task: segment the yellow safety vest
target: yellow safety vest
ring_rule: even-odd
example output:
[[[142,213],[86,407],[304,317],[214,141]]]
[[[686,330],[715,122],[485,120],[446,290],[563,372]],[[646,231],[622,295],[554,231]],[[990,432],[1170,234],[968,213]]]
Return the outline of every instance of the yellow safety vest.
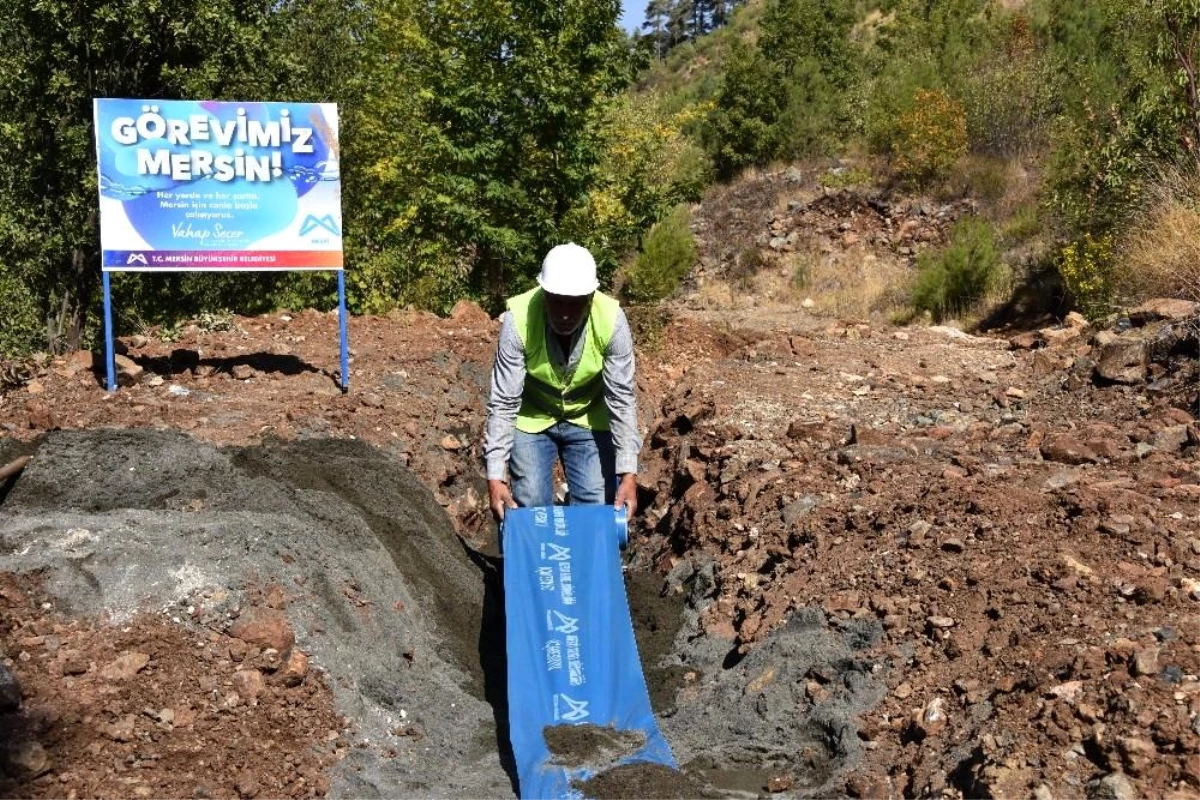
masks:
[[[572,374],[563,375],[552,364],[548,350],[544,291],[539,287],[510,299],[507,303],[525,350],[526,375],[521,405],[516,422],[517,429],[529,433],[538,433],[563,420],[589,429],[605,431],[609,429],[609,413],[604,398],[603,368],[605,354],[613,335],[619,308],[618,300],[596,291],[581,333],[584,343],[580,360]]]

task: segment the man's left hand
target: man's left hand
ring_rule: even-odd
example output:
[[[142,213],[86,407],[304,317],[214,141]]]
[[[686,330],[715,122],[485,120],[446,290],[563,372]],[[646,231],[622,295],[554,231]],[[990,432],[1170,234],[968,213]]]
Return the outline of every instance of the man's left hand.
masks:
[[[629,517],[633,517],[637,509],[637,493],[636,474],[628,473],[621,477],[621,481],[615,493],[614,506],[617,509],[625,508]]]

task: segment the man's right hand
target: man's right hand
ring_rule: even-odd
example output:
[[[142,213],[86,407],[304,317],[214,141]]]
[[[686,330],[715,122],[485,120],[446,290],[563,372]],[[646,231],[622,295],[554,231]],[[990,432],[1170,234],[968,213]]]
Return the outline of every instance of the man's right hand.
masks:
[[[517,504],[513,498],[509,487],[503,480],[488,480],[488,486],[490,507],[496,520],[502,521],[507,508],[516,508]]]

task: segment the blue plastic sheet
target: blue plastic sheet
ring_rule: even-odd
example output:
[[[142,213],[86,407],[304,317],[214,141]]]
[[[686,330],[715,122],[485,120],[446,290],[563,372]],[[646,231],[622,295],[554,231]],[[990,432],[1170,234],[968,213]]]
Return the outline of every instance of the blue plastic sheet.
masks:
[[[508,695],[511,740],[518,771],[519,791],[521,798],[579,798],[584,795],[571,784],[594,776],[592,767],[568,767],[554,763],[543,734],[545,727],[587,724],[643,733],[645,745],[618,763],[653,762],[676,768],[673,756],[654,719],[637,652],[622,575],[619,548],[624,543],[624,518],[617,518],[611,505],[509,509],[503,524],[505,607],[507,623]]]

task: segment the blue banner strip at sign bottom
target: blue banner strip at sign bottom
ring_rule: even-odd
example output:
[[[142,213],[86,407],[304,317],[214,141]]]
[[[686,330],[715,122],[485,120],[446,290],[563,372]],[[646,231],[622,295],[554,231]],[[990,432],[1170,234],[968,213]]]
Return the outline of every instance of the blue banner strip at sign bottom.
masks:
[[[677,767],[669,747],[656,725],[640,664],[622,577],[619,549],[619,524],[610,505],[509,509],[505,516],[503,531],[505,609],[507,624],[508,696],[510,735],[517,766],[520,798],[583,798],[576,784],[595,776],[592,767],[569,767],[555,763],[544,736],[545,728],[563,725],[592,725],[642,733],[646,744],[619,763],[649,762]]]

